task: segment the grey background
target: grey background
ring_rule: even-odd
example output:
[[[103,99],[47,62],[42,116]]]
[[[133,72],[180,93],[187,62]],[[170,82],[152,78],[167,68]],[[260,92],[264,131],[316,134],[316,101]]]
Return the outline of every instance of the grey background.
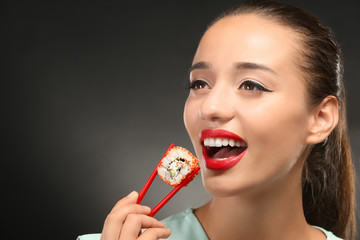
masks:
[[[23,237],[57,239],[75,239],[78,234],[100,232],[106,215],[118,200],[133,190],[140,190],[168,146],[171,142],[193,150],[183,124],[182,113],[187,93],[183,83],[188,80],[187,72],[199,40],[206,25],[223,10],[237,2],[228,0],[217,1],[170,1],[166,2],[150,1],[87,1],[82,2],[51,1],[39,3],[31,1],[2,1],[1,6],[3,74],[2,81],[3,113],[1,117],[3,142],[2,176],[3,194],[2,207],[6,230],[17,238]],[[318,16],[331,26],[343,48],[345,59],[345,76],[348,95],[348,120],[355,164],[360,159],[359,68],[360,57],[359,6],[358,1],[308,1],[290,0],[286,2],[303,8]],[[197,178],[193,183],[174,197],[156,216],[160,219],[191,206],[196,207],[207,201],[208,196],[202,187],[201,179]],[[157,178],[143,202],[153,207],[171,189]]]

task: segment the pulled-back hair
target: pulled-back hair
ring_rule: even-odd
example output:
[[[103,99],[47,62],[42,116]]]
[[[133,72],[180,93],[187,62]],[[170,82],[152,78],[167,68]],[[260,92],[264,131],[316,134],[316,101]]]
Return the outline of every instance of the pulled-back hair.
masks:
[[[355,202],[354,171],[347,131],[345,93],[343,78],[343,60],[340,48],[329,28],[323,24],[315,17],[298,8],[277,2],[264,0],[252,0],[243,3],[226,11],[217,18],[210,26],[224,17],[252,14],[268,19],[289,28],[299,36],[297,63],[305,83],[307,91],[307,100],[309,105],[314,106],[319,105],[327,96],[334,96],[338,99],[339,115],[339,120],[338,124],[328,137],[322,142],[308,147],[311,149],[304,165],[302,176],[303,205],[305,217],[309,224],[325,228],[341,238],[354,239],[355,231]]]

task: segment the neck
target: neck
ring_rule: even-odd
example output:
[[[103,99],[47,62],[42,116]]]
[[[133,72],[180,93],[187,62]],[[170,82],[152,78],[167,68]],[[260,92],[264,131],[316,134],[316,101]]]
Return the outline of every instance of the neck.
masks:
[[[324,239],[323,235],[307,224],[304,216],[302,202],[302,194],[300,181],[293,181],[282,181],[283,183],[266,192],[258,193],[245,193],[229,197],[215,197],[207,204],[195,211],[197,217],[211,240],[224,239],[251,239],[255,240],[260,239]]]

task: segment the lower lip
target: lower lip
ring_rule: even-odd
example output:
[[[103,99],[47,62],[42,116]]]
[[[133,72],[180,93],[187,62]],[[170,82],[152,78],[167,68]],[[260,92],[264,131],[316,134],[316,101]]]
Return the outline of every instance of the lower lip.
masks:
[[[242,159],[245,154],[247,150],[246,148],[241,154],[240,154],[234,157],[226,159],[227,160],[216,160],[212,159],[207,155],[206,148],[205,146],[202,146],[202,152],[205,160],[205,164],[206,168],[213,170],[225,170],[229,169],[233,167]]]

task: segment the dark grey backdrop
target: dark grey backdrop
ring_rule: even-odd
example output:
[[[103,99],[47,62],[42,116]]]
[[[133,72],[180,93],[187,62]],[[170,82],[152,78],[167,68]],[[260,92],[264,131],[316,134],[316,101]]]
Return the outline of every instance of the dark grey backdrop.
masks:
[[[182,122],[182,112],[187,93],[183,83],[188,80],[187,72],[198,42],[205,27],[217,14],[238,1],[169,1],[165,3],[150,1],[106,1],[71,2],[55,1],[37,3],[30,1],[6,1],[1,3],[2,30],[4,68],[2,82],[4,113],[2,117],[3,155],[3,214],[7,230],[19,237],[57,239],[75,239],[78,234],[101,231],[103,221],[116,201],[134,189],[139,191],[166,149],[171,142],[193,150]],[[355,162],[360,159],[359,68],[360,57],[359,8],[357,1],[309,1],[289,0],[288,2],[306,9],[321,18],[333,28],[343,48],[345,59],[345,74],[349,100],[348,113],[352,148]],[[195,207],[209,199],[202,187],[199,177],[189,187],[181,191],[157,216],[161,218],[190,206]],[[143,202],[153,206],[171,189],[157,179]]]

